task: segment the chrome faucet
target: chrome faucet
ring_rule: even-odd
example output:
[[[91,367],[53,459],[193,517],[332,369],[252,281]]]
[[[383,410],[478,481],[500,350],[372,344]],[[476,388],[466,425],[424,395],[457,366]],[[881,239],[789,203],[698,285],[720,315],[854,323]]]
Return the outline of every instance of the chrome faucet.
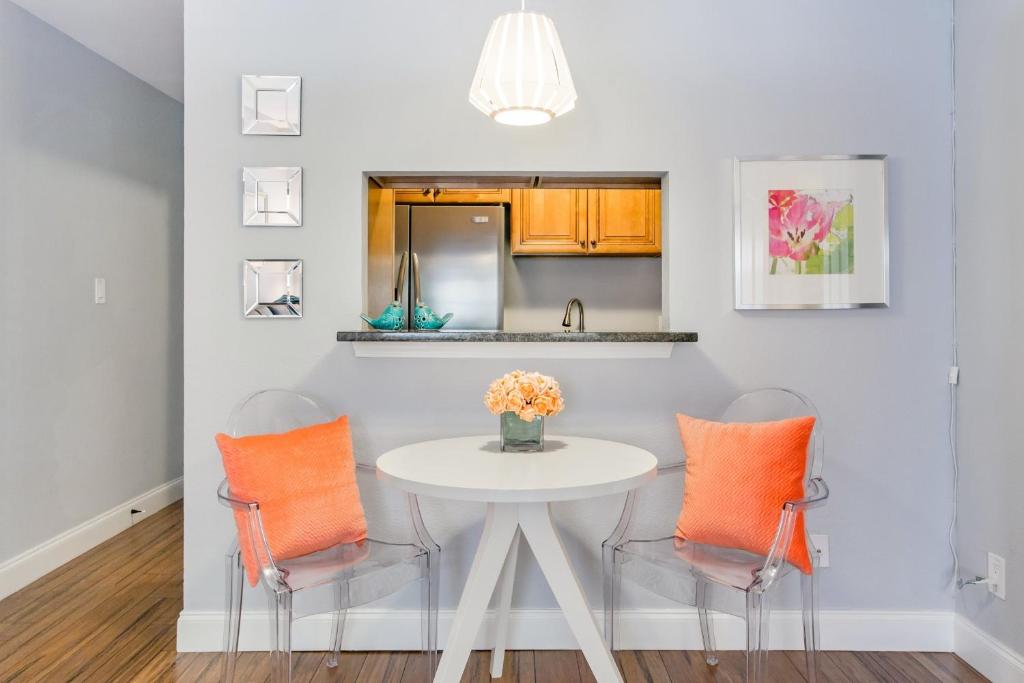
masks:
[[[575,332],[584,332],[584,308],[582,302],[577,298],[573,297],[568,302],[562,324],[565,332],[570,332],[572,327],[571,316],[573,303],[578,307],[578,320]]]

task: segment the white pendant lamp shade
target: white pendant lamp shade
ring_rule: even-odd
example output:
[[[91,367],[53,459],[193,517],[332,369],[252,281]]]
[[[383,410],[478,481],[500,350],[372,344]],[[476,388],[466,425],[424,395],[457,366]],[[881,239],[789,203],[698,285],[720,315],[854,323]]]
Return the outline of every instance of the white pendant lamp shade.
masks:
[[[501,15],[493,22],[484,45],[470,91],[469,99],[474,106],[500,123],[523,126],[542,124],[573,109],[577,97],[566,58],[553,23],[546,15],[523,11]]]

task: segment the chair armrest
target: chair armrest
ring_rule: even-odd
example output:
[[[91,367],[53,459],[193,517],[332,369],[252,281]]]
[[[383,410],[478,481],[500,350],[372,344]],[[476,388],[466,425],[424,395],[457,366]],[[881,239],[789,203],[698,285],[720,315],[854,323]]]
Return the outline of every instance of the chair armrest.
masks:
[[[819,477],[814,477],[808,481],[808,487],[807,495],[802,499],[792,501],[788,501],[783,505],[790,507],[795,510],[809,509],[821,506],[827,501],[830,493],[829,489],[823,478]]]
[[[442,551],[440,547],[432,537],[429,532],[423,520],[417,494],[407,493],[407,499],[412,527],[420,546],[426,550],[435,559],[430,561],[438,561],[435,556]]]
[[[272,588],[282,580],[283,575],[276,565],[271,552],[263,524],[258,501],[252,500],[246,500],[232,495],[226,477],[218,487],[217,496],[220,502],[236,511],[244,512],[246,523],[244,528],[246,534],[251,541],[252,550],[260,567],[261,573],[268,586]],[[239,547],[241,540],[236,538],[235,548]]]
[[[259,505],[258,501],[252,500],[245,500],[233,495],[229,487],[228,481],[225,477],[218,487],[217,494],[218,500],[224,505],[237,510],[247,511],[253,509],[258,509]]]
[[[431,536],[423,520],[418,498],[415,494],[408,493],[407,498],[412,529],[417,543],[429,553],[435,554],[440,552],[440,547]],[[355,467],[357,474],[377,475],[377,469],[375,464],[356,462]]]
[[[628,491],[623,509],[616,527],[602,545],[610,548],[616,546],[625,541],[630,529],[639,493],[639,489]],[[657,477],[685,472],[685,461],[680,461],[666,465],[660,465],[657,469]]]
[[[799,513],[805,510],[823,505],[829,497],[829,490],[825,480],[817,476],[808,481],[807,494],[803,499],[785,502],[782,507],[779,522],[773,542],[759,575],[762,590],[767,590],[774,582],[779,575],[783,565],[786,561]]]
[[[657,476],[661,476],[685,471],[685,460],[667,465],[660,465],[657,469]]]

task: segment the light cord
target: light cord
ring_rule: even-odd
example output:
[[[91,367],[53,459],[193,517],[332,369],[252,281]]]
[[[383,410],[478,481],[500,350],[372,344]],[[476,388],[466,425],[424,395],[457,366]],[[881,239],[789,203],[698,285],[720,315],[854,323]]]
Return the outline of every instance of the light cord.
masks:
[[[959,340],[957,336],[957,311],[956,226],[956,35],[956,0],[950,0],[949,37],[949,75],[951,100],[950,113],[951,150],[952,162],[950,166],[950,189],[952,197],[950,203],[950,220],[952,236],[952,322],[953,328],[952,351],[954,373],[958,373],[955,381],[959,382]],[[953,560],[953,567],[951,585],[957,589],[962,588],[959,578],[959,556],[956,546],[956,525],[959,503],[959,457],[956,450],[956,430],[957,418],[956,383],[949,382],[949,456],[952,461],[953,477],[952,515],[949,520],[947,539]]]

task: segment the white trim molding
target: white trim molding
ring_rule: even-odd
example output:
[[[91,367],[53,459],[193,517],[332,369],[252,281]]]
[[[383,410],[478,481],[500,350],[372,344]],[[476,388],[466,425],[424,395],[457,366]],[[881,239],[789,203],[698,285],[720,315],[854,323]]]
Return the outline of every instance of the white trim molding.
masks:
[[[830,611],[821,612],[822,649],[832,650],[877,651],[953,651],[953,613],[948,611]],[[620,614],[620,647],[624,649],[702,649],[697,613],[691,609],[627,609]],[[420,650],[420,612],[415,610],[372,609],[360,608],[349,611],[342,648],[356,651]],[[560,610],[553,609],[511,610],[507,649],[577,649],[577,645]],[[222,647],[224,617],[221,611],[182,611],[177,624],[177,649],[181,652],[219,651]],[[316,615],[297,620],[292,634],[295,650],[327,650],[330,639],[331,615]],[[802,614],[796,610],[773,610],[770,645],[774,649],[802,649]],[[240,648],[244,650],[266,650],[269,645],[269,612],[246,609],[243,614]],[[743,622],[736,617],[715,614],[716,634],[721,650],[743,649],[745,641]],[[474,649],[491,649],[494,637],[494,611],[486,615]],[[455,610],[442,610],[439,616],[439,646],[443,647]],[[246,596],[261,600],[263,596],[252,593]],[[601,624],[602,614],[598,610],[594,616]]]
[[[368,358],[437,358],[572,359],[670,358],[675,344],[671,342],[452,342],[390,342],[356,341],[351,343],[355,357]]]
[[[971,621],[962,615],[957,613],[954,624],[954,653],[994,683],[1024,683],[1024,656],[983,631]]]
[[[182,498],[183,494],[183,479],[179,477],[156,487],[66,531],[0,564],[0,599],[17,591],[99,544],[109,539],[162,508]],[[139,509],[144,511],[132,516],[131,509]]]

